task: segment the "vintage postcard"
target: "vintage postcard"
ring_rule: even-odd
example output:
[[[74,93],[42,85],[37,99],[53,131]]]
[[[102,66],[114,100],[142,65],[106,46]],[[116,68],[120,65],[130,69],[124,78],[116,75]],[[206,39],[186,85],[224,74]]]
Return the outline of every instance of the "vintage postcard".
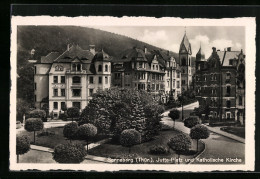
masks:
[[[255,18],[197,19],[185,19],[169,17],[160,18],[146,17],[104,17],[98,16],[88,17],[12,16],[11,21],[11,78],[12,82],[10,97],[10,171],[25,171],[31,169],[42,171],[56,170],[93,171],[101,172],[108,171],[159,171],[175,172],[179,171],[192,172],[217,171],[253,171],[255,166],[255,72],[256,52],[255,41],[256,29]]]

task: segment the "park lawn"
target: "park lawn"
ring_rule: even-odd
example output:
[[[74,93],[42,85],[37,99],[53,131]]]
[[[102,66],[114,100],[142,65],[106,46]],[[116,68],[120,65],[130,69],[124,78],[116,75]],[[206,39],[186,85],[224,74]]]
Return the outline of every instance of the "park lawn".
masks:
[[[149,153],[149,149],[154,145],[162,145],[167,147],[168,149],[167,143],[171,137],[181,132],[179,132],[171,129],[171,130],[164,131],[160,131],[160,133],[154,140],[136,145],[131,148],[131,152],[129,156],[128,150],[129,149],[118,144],[113,144],[109,142],[104,144],[102,144],[90,150],[89,149],[89,154],[92,155],[110,158],[114,159],[127,158],[134,158],[138,157],[140,158],[153,159],[154,163],[174,163],[176,162],[169,159],[173,158],[177,158],[177,154],[174,151],[170,150],[170,152],[165,154],[158,155],[154,155]],[[187,159],[192,159],[198,155],[199,154],[193,150],[196,150],[196,141],[192,141],[192,148],[190,152],[189,153],[191,154],[181,155],[180,158],[184,161],[180,163],[188,163]],[[204,148],[204,143],[203,145],[200,141],[199,144],[199,152],[201,152]],[[168,162],[160,161],[162,162],[157,162],[158,157],[159,158],[161,159],[165,158],[170,160]],[[142,163],[151,163],[151,160],[150,161],[144,162]]]
[[[240,137],[245,138],[245,127],[240,127],[232,126],[228,126],[226,127],[222,127],[221,130],[222,130],[229,133],[236,135]]]
[[[37,136],[37,133],[40,133],[41,131],[36,132],[36,141],[35,145],[51,148],[53,149],[56,145],[61,144],[65,144],[70,142],[70,140],[66,139],[63,135],[63,127],[57,127],[53,128],[48,128],[43,130],[55,132],[55,135],[45,136]],[[27,135],[30,137],[31,143],[32,145],[33,143],[33,132],[21,131],[18,135]],[[72,140],[72,143],[79,143],[85,146],[88,143],[84,140]],[[105,136],[96,136],[93,140],[93,142],[95,142],[103,139],[107,137]]]

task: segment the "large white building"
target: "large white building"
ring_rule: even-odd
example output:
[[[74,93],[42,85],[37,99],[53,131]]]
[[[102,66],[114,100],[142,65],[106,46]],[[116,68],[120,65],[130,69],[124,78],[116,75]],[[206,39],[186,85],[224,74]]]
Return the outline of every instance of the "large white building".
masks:
[[[39,62],[35,63],[35,73],[34,77],[35,91],[35,108],[43,108],[44,105],[48,106],[50,114],[52,112],[56,118],[63,109],[71,107],[77,107],[81,110],[85,108],[91,98],[92,94],[96,92],[99,89],[105,89],[110,88],[111,80],[111,57],[102,50],[101,52],[95,52],[95,46],[91,45],[89,50],[84,50],[77,45],[73,45],[70,47],[68,46],[67,50],[61,54],[57,52],[52,52],[42,58]]]

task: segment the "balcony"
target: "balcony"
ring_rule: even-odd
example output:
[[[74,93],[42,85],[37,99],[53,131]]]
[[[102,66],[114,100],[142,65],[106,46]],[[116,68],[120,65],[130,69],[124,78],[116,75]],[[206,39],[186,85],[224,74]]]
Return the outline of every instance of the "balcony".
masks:
[[[76,74],[74,75],[79,74],[86,74],[86,70],[77,71],[67,70],[66,69],[66,74]]]

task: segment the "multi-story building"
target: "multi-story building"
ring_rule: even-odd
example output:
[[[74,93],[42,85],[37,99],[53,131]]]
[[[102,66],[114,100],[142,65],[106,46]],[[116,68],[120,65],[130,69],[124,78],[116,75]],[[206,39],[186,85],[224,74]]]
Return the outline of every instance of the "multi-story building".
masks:
[[[102,50],[101,52],[95,52],[95,46],[91,45],[89,50],[84,50],[77,45],[73,45],[70,47],[68,46],[67,50],[61,54],[57,52],[52,52],[42,58],[39,62],[35,64],[35,73],[34,77],[35,87],[35,108],[41,108],[45,105],[48,105],[49,111],[53,113],[56,118],[62,110],[69,107],[77,107],[81,110],[84,109],[93,94],[99,89],[105,89],[110,88],[111,80],[111,57]]]
[[[213,46],[213,51],[210,57],[206,60],[201,48],[199,50],[196,56],[196,72],[194,76],[195,82],[196,96],[199,101],[199,105],[209,105],[210,113],[214,118],[222,120],[223,119],[234,119],[240,121],[243,125],[245,116],[245,80],[244,76],[245,68],[245,56],[242,51],[231,51],[230,47],[223,51],[217,50]]]
[[[193,76],[195,72],[195,65],[193,60],[191,56],[192,54],[192,52],[191,45],[185,32],[184,36],[180,45],[179,52],[179,63],[181,70],[182,75],[181,79],[182,83],[182,90],[187,90],[191,87],[192,87],[193,80]]]
[[[168,53],[156,50],[150,51],[145,47],[142,49],[135,47],[125,51],[120,59],[113,60],[112,71],[112,85],[122,87],[128,87],[146,90],[152,94],[165,102],[169,99],[169,96],[171,92],[174,97],[177,98],[177,95],[181,93],[181,75],[180,71],[179,66],[173,56]]]

